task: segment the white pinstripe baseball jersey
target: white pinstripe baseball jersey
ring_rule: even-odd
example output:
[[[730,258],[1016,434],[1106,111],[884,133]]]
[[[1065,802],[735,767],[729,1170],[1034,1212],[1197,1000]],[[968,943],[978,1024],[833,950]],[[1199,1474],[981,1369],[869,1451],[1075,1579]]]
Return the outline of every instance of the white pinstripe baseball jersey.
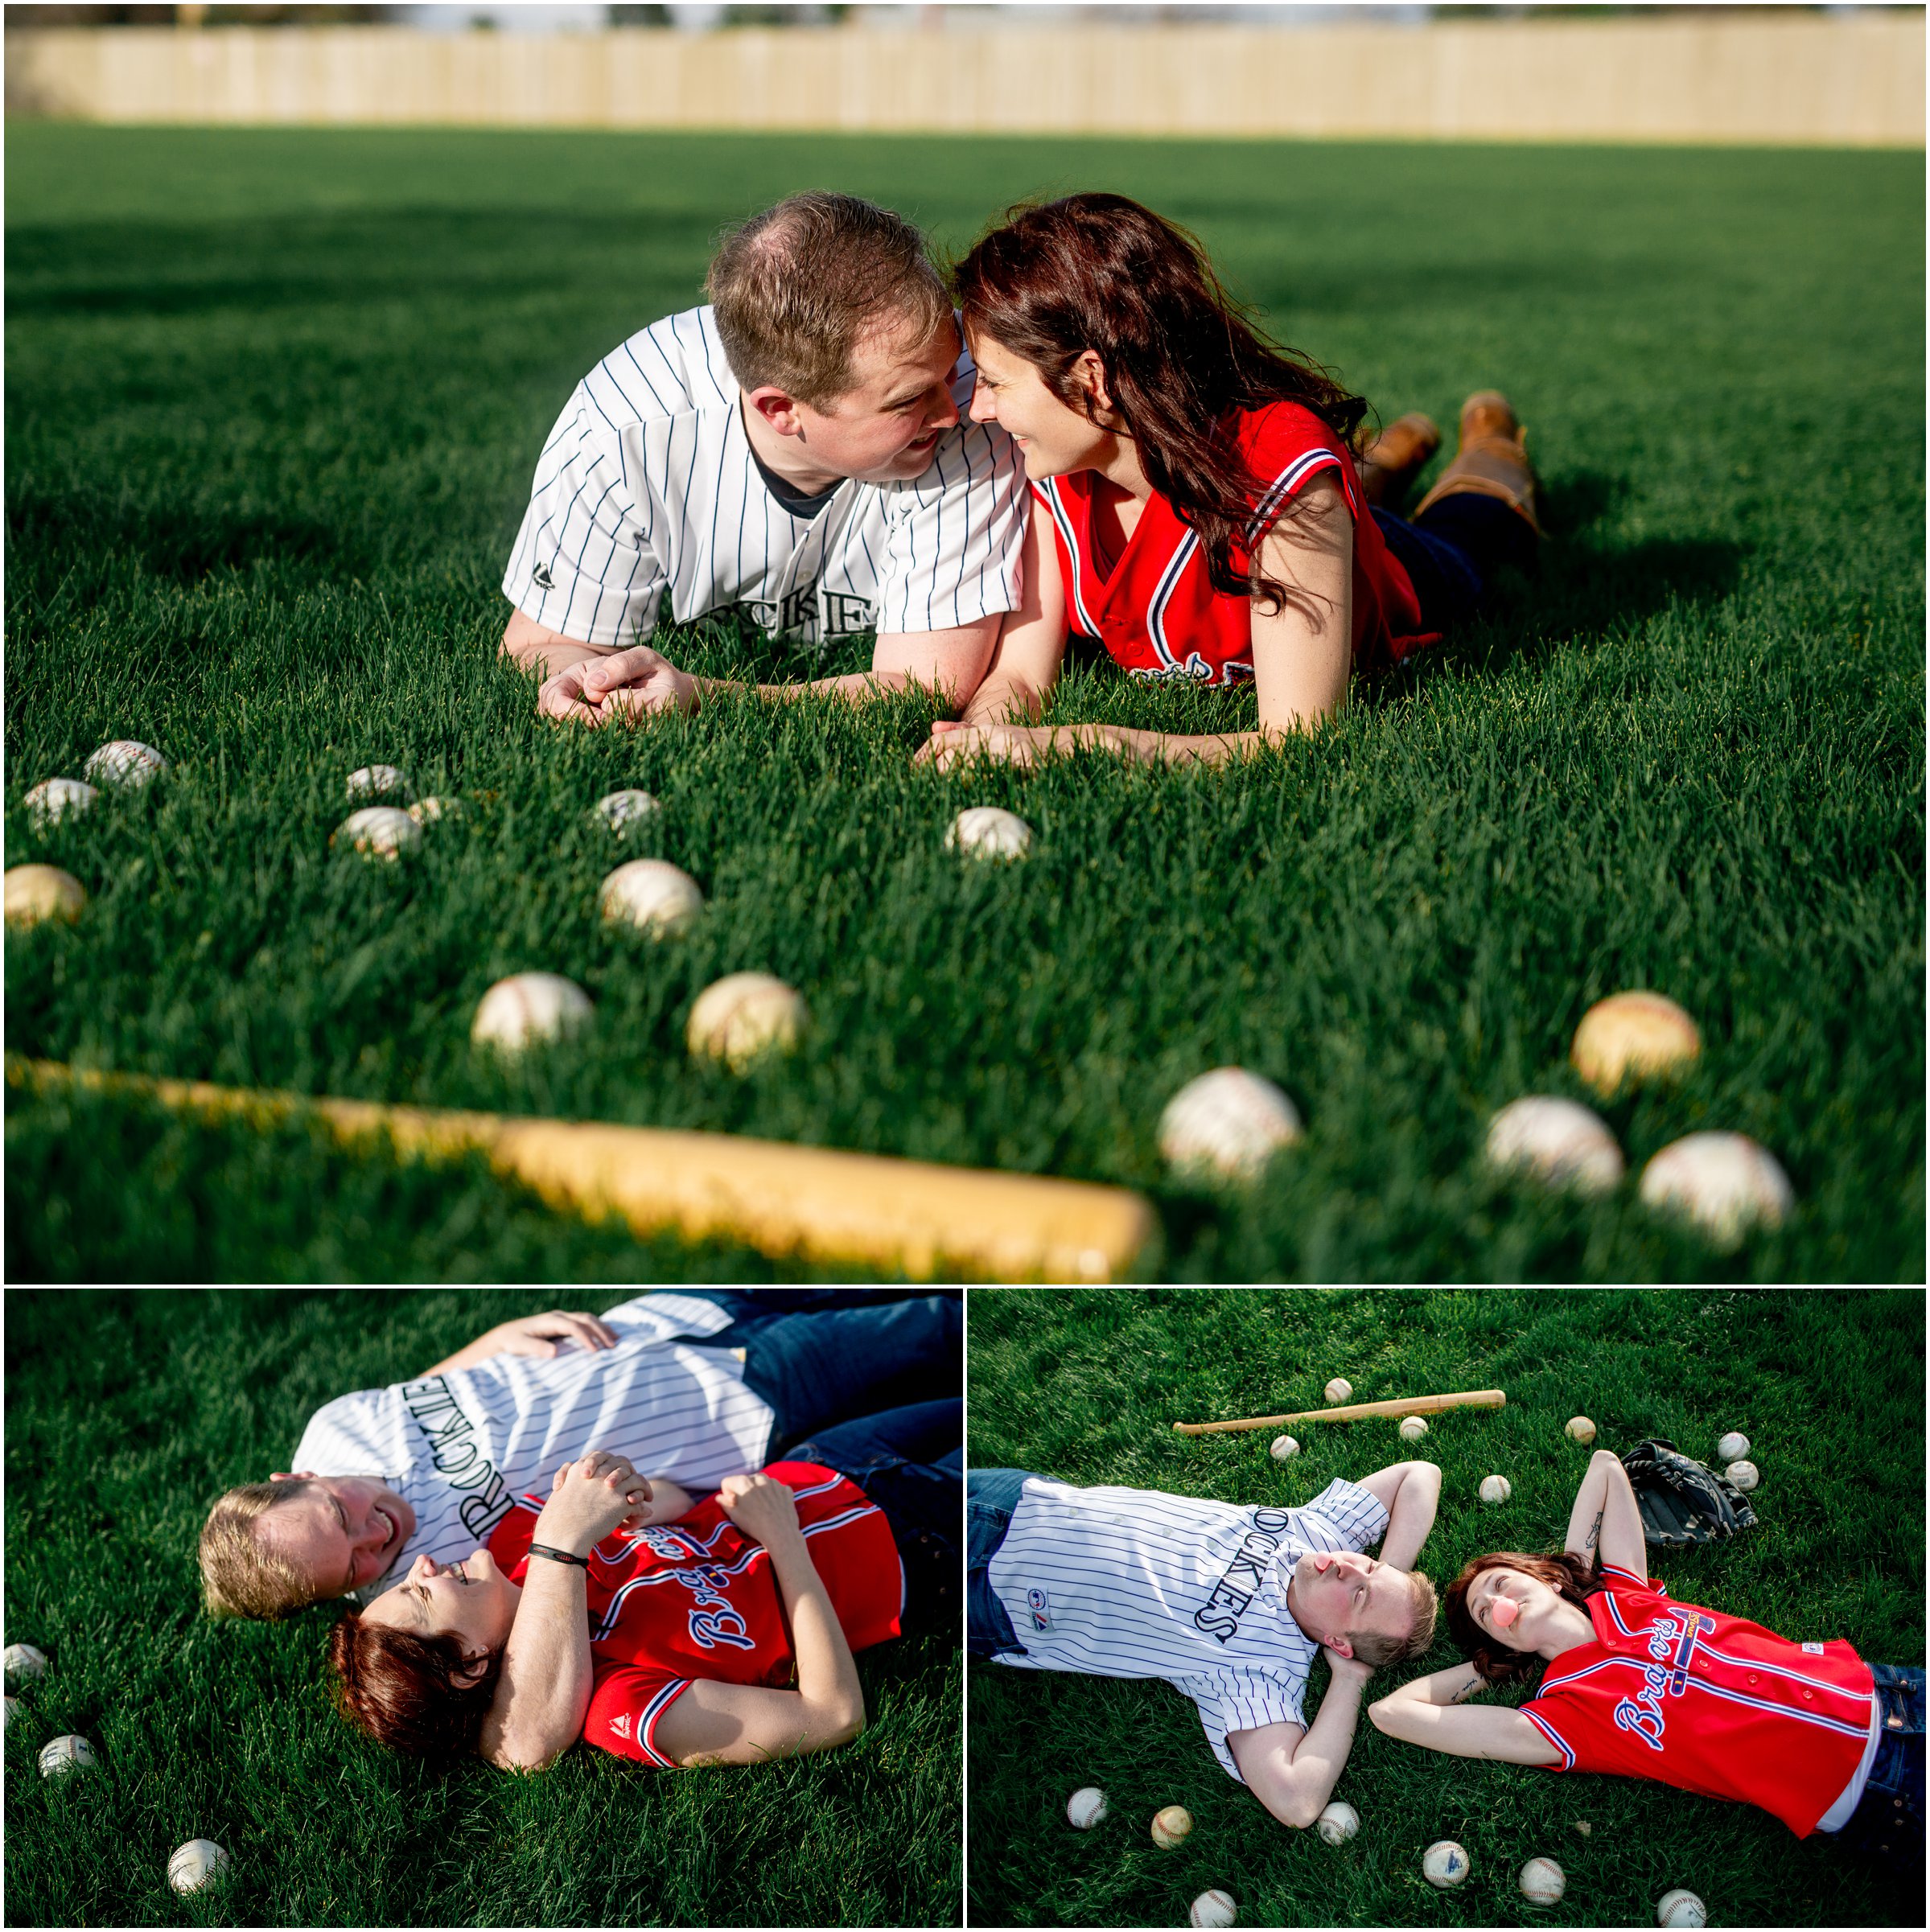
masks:
[[[508,1354],[404,1383],[342,1396],[311,1416],[289,1467],[322,1475],[377,1474],[416,1511],[417,1529],[386,1574],[352,1594],[364,1604],[401,1580],[408,1565],[425,1552],[439,1563],[457,1560],[484,1542],[524,1489],[548,1490],[559,1466],[594,1448],[628,1455],[644,1473],[669,1475],[697,1491],[714,1488],[723,1476],[762,1467],[775,1417],[768,1404],[746,1387],[735,1352],[681,1345],[669,1338],[715,1334],[731,1323],[726,1311],[708,1300],[659,1293],[633,1298],[601,1317],[620,1334],[615,1347],[595,1350],[571,1346],[549,1360]]]
[[[599,363],[576,388],[545,445],[502,589],[529,619],[578,642],[613,647],[648,640],[665,599],[675,622],[742,606],[763,631],[821,649],[833,637],[863,631],[919,634],[1016,609],[1027,510],[1024,479],[1014,446],[1002,430],[963,421],[938,439],[930,467],[912,481],[845,482],[814,516],[793,516],[764,484],[743,424],[739,393],[708,306],[675,314],[636,334]],[[961,356],[952,384],[962,417],[974,381],[969,356]]]
[[[1230,1776],[1241,1777],[1226,1742],[1227,1733],[1282,1721],[1304,1724],[1302,1698],[1318,1647],[1288,1609],[1287,1589],[1294,1564],[1308,1552],[1365,1549],[1385,1534],[1389,1514],[1370,1490],[1339,1478],[1302,1508],[1242,1505],[1121,1487],[1081,1487],[1030,1477],[989,1569],[989,1581],[1027,1655],[998,1656],[1002,1664],[1120,1677],[1165,1679],[1195,1701],[1215,1755]]]

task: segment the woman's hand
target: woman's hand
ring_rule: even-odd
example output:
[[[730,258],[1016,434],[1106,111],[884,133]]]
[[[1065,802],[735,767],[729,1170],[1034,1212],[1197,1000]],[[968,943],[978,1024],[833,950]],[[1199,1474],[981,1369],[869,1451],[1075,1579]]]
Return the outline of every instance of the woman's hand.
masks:
[[[794,1495],[788,1487],[762,1474],[733,1475],[725,1478],[718,1490],[718,1503],[728,1518],[743,1533],[768,1548],[790,1537],[801,1538]]]
[[[941,719],[933,725],[931,738],[915,756],[914,763],[929,763],[941,771],[952,771],[978,761],[1009,764],[1021,769],[1031,770],[1054,746],[1054,729],[1049,726],[1028,726],[1005,724],[969,725]],[[1071,731],[1060,728],[1058,749],[1067,751],[1077,742]],[[1087,733],[1101,732],[1101,727],[1086,727]]]
[[[554,1546],[574,1555],[586,1555],[606,1537],[620,1528],[639,1525],[646,1517],[652,1495],[651,1484],[638,1475],[628,1459],[609,1452],[594,1451],[558,1471],[552,1494],[539,1515],[531,1540]]]

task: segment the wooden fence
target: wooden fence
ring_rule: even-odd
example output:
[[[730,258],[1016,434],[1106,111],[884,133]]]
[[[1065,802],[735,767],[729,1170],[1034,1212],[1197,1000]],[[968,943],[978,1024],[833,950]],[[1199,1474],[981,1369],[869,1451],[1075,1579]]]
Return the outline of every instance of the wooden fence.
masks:
[[[1912,146],[1925,141],[1925,31],[1920,7],[1841,15],[1708,12],[1566,18],[1446,18],[1421,25],[988,26],[947,31],[845,27],[687,31],[626,28],[593,34],[425,33],[394,27],[33,30],[31,10],[12,8],[5,43],[9,109],[113,122],[821,129]]]

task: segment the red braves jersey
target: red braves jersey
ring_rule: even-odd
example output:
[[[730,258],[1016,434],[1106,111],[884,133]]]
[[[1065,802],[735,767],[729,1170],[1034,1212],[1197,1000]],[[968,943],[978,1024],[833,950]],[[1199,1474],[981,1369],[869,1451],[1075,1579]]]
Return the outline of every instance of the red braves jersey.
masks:
[[[1093,472],[1080,472],[1032,483],[1035,501],[1051,518],[1071,628],[1099,640],[1130,676],[1150,679],[1191,678],[1207,684],[1231,684],[1253,678],[1252,598],[1214,590],[1199,536],[1158,492],[1147,501],[1123,553],[1107,574],[1095,561],[1091,529]],[[1237,441],[1248,467],[1262,486],[1233,563],[1240,570],[1293,497],[1318,475],[1335,475],[1353,519],[1352,613],[1354,663],[1363,669],[1397,661],[1441,635],[1422,631],[1419,604],[1405,569],[1390,553],[1360,492],[1354,462],[1335,434],[1311,410],[1282,401],[1241,414]]]
[[[1795,1643],[1748,1621],[1670,1600],[1659,1581],[1641,1584],[1628,1572],[1603,1565],[1610,1585],[1586,1599],[1597,1640],[1564,1653],[1548,1666],[1538,1696],[1520,1708],[1563,1755],[1558,1769],[1591,1770],[1660,1780],[1706,1796],[1755,1804],[1779,1817],[1800,1837],[1807,1836],[1858,1771],[1872,1723],[1873,1673],[1846,1642]]]
[[[591,1552],[586,1578],[594,1684],[584,1729],[585,1740],[615,1754],[669,1769],[675,1761],[656,1747],[653,1733],[663,1714],[696,1679],[784,1688],[794,1682],[795,1661],[780,1594],[765,1549],[731,1525],[714,1495],[699,1502],[678,1522],[610,1537]],[[887,1519],[847,1478],[808,1462],[778,1462],[763,1472],[792,1488],[809,1552],[848,1642],[854,1652],[898,1635],[903,1600],[903,1571]],[[489,1549],[501,1571],[520,1585],[527,1573],[529,1547],[544,1498],[524,1495],[489,1538]]]

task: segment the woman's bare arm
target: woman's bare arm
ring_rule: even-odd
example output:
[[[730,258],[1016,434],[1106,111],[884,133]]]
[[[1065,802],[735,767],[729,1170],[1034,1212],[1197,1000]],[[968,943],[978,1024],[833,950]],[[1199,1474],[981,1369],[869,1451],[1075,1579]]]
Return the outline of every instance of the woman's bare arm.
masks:
[[[1565,1538],[1564,1549],[1593,1564],[1599,1560],[1632,1573],[1646,1582],[1645,1540],[1637,1502],[1623,1465],[1612,1451],[1600,1449],[1595,1453],[1578,1490]]]
[[[1370,1721],[1385,1734],[1420,1747],[1460,1757],[1544,1766],[1557,1763],[1561,1754],[1533,1722],[1518,1711],[1495,1708],[1463,1707],[1464,1701],[1484,1687],[1471,1664],[1463,1663],[1405,1683],[1368,1708]]]

